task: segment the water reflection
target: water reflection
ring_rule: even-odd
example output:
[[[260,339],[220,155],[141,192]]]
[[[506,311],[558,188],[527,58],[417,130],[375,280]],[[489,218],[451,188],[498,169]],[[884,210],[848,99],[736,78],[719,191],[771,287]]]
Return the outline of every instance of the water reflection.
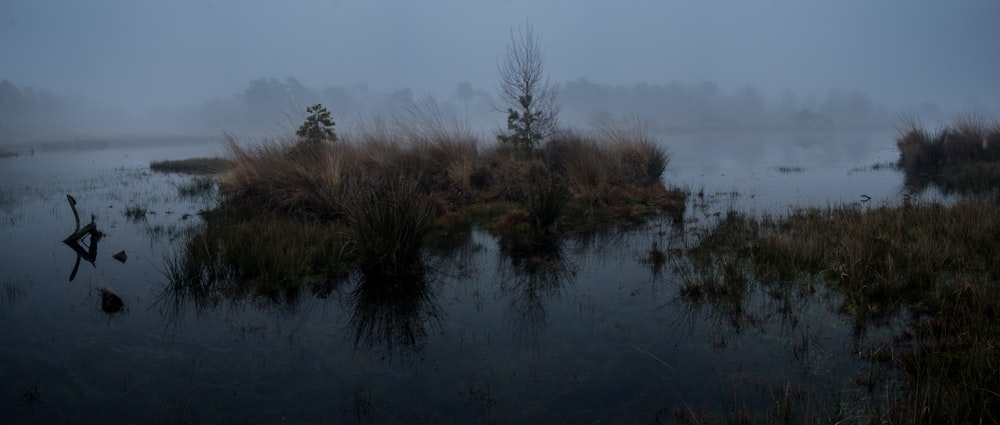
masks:
[[[68,279],[71,283],[74,280],[78,273],[81,260],[85,261],[96,267],[98,244],[101,238],[101,232],[96,232],[88,237],[74,239],[70,238],[62,241],[76,253],[74,265]]]
[[[533,250],[514,255],[501,251],[497,272],[501,296],[506,298],[508,302],[505,318],[509,328],[517,339],[531,343],[537,343],[540,335],[546,327],[547,322],[546,303],[558,299],[563,286],[571,281],[575,276],[576,265],[566,256],[561,241],[551,240],[544,244],[537,245]]]
[[[424,272],[415,275],[403,276],[363,276],[349,297],[353,309],[349,320],[352,338],[355,350],[364,349],[375,351],[389,357],[396,353],[406,355],[419,352],[426,342],[428,326],[432,326],[439,322],[439,308]]]
[[[1000,189],[1000,173],[996,172],[997,167],[989,163],[981,164],[966,164],[961,169],[949,170],[917,169],[903,169],[904,173],[903,186],[907,192],[915,194],[922,194],[930,188],[936,189],[946,196],[956,195],[960,197],[991,196],[996,195]]]

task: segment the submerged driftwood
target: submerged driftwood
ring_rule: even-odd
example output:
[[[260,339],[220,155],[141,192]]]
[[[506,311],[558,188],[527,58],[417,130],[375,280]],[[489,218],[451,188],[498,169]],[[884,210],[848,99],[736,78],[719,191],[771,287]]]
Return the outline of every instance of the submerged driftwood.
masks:
[[[101,237],[101,233],[97,229],[95,220],[96,220],[95,216],[91,215],[91,222],[86,225],[82,228],[80,226],[80,220],[76,205],[77,201],[71,195],[67,195],[67,199],[74,215],[75,223],[75,230],[63,241],[68,243],[77,241],[85,236],[90,235],[94,239],[98,239]]]
[[[76,252],[77,258],[69,279],[71,281],[75,278],[80,264],[80,260],[84,259],[93,265],[96,260],[98,243],[103,235],[97,228],[96,223],[96,219],[92,214],[91,222],[81,228],[79,216],[76,206],[76,201],[71,195],[67,195],[67,199],[73,212],[75,221],[75,229],[63,242]],[[86,236],[90,236],[88,245],[85,248],[81,243]]]
[[[124,302],[118,295],[102,287],[100,291],[102,299],[102,310],[108,314],[113,314],[121,312],[124,307]]]

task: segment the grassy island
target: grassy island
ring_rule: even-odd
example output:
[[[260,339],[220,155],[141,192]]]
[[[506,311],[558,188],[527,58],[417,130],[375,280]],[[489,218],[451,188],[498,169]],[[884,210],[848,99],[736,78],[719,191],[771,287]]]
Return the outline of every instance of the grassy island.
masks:
[[[552,247],[560,238],[584,232],[640,223],[654,217],[681,217],[686,196],[680,189],[667,189],[660,179],[669,161],[668,153],[638,125],[611,125],[593,136],[562,131],[534,150],[503,143],[486,145],[460,125],[446,125],[438,118],[408,123],[374,123],[366,129],[331,142],[289,137],[245,146],[230,136],[227,143],[229,158],[210,162],[229,166],[219,177],[219,205],[205,215],[206,223],[190,240],[184,254],[170,266],[172,279],[187,286],[232,285],[233,289],[272,296],[305,284],[325,284],[358,270],[371,279],[396,279],[422,275],[421,247],[468,236],[474,226],[493,234],[508,255],[529,257]]]
[[[906,174],[906,187],[919,193],[931,184],[946,193],[978,194],[993,193],[1000,187],[1000,121],[987,119],[979,115],[969,114],[960,117],[952,124],[933,131],[926,129],[913,119],[905,123],[897,140],[900,156],[898,165]]]

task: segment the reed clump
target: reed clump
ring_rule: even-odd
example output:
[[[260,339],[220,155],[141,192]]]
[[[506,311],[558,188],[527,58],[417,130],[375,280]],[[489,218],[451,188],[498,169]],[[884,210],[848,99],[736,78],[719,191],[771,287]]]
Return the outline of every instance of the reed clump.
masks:
[[[869,413],[875,421],[900,420],[917,423],[941,423],[994,422],[1000,419],[991,412],[1000,411],[1000,365],[994,360],[1000,356],[1000,308],[996,302],[1000,297],[1000,245],[1000,205],[990,200],[969,200],[949,206],[912,203],[863,209],[857,206],[797,209],[784,216],[754,217],[732,211],[718,226],[704,234],[687,252],[697,277],[723,276],[707,286],[692,278],[683,288],[726,294],[743,293],[748,280],[762,285],[807,286],[818,280],[841,295],[838,311],[852,320],[857,331],[901,319],[905,323],[891,342],[891,349],[874,350],[868,359],[903,372],[900,389],[886,396],[883,405]],[[743,277],[733,276],[732,270],[744,270]],[[729,292],[717,287],[735,287]]]
[[[898,165],[907,175],[907,186],[915,190],[921,190],[929,184],[934,184],[946,192],[973,193],[991,192],[1000,187],[1000,121],[988,119],[978,115],[968,114],[956,119],[954,123],[934,131],[928,130],[913,119],[905,122],[897,138],[897,144],[900,154]]]

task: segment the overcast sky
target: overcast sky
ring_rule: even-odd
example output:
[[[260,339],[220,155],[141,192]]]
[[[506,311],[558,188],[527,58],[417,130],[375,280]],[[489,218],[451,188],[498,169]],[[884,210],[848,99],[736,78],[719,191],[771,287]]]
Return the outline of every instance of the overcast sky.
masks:
[[[346,86],[365,81],[374,91],[407,87],[446,97],[460,80],[493,89],[497,62],[509,40],[510,30],[530,20],[542,42],[551,78],[558,83],[585,77],[593,82],[619,84],[715,81],[725,89],[751,84],[770,94],[786,89],[823,96],[831,88],[863,90],[877,102],[912,103],[927,99],[958,107],[972,97],[996,109],[1000,100],[1000,0],[925,1],[913,0],[630,0],[620,1],[572,0],[311,0],[269,1],[260,0],[172,1],[108,0],[3,0],[0,4],[0,79],[113,104],[140,107],[194,103],[243,91],[250,79],[295,77],[309,87]]]

